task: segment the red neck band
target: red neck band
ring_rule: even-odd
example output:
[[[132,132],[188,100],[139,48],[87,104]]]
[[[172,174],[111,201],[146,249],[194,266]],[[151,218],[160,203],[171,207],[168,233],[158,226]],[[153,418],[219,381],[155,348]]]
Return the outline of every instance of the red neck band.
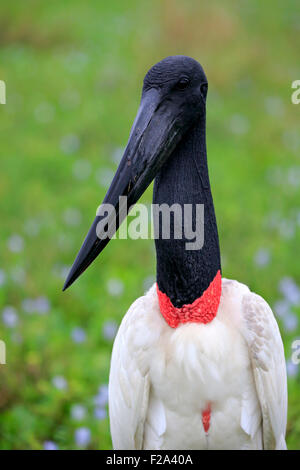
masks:
[[[157,291],[159,302],[160,310],[163,316],[170,327],[175,328],[180,324],[191,322],[202,323],[206,324],[212,321],[215,317],[217,313],[220,301],[221,293],[221,282],[222,282],[220,270],[219,269],[215,277],[203,294],[191,304],[187,304],[179,308],[174,307],[168,296],[160,291],[157,284]]]

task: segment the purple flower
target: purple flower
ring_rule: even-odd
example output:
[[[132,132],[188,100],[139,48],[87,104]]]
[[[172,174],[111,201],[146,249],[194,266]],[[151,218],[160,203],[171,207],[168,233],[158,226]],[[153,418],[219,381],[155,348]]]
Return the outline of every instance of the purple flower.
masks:
[[[56,376],[52,378],[52,383],[55,388],[59,390],[63,390],[67,389],[68,384],[67,383],[66,379],[62,376]]]
[[[75,430],[75,441],[77,446],[80,447],[87,447],[90,442],[91,438],[91,432],[89,428],[85,427],[81,427]]]
[[[286,299],[287,300],[293,305],[299,305],[300,303],[300,290],[298,286],[292,278],[288,277],[284,277],[280,282],[279,285],[279,289]]]
[[[22,308],[25,312],[30,314],[31,313],[35,312],[41,314],[47,314],[50,308],[50,304],[49,300],[45,297],[44,296],[40,296],[39,298],[33,299],[27,298],[22,301]]]
[[[282,317],[286,316],[287,315],[291,312],[290,307],[290,303],[285,299],[281,300],[279,300],[275,302],[274,306],[274,310],[277,316]]]
[[[291,332],[296,330],[298,325],[298,320],[297,316],[291,313],[283,317],[284,327],[287,332]]]
[[[255,264],[260,267],[263,267],[269,264],[270,260],[270,254],[269,250],[262,248],[256,252],[254,259]]]
[[[58,448],[57,444],[56,444],[52,441],[45,441],[43,446],[44,448],[44,450],[58,450]]]
[[[103,420],[107,417],[107,413],[105,408],[99,407],[97,406],[94,411],[94,417],[98,420]]]
[[[86,414],[86,408],[82,405],[78,404],[74,404],[71,408],[71,416],[73,420],[77,421],[81,421],[85,418]]]
[[[86,338],[86,333],[83,329],[79,327],[75,327],[72,331],[71,334],[71,336],[74,342],[75,343],[79,344],[85,342]]]
[[[35,301],[35,310],[37,313],[44,314],[48,313],[48,312],[50,309],[50,303],[47,297],[43,296],[39,296]]]
[[[7,327],[12,328],[13,328],[18,324],[19,318],[15,308],[11,306],[7,306],[3,309],[2,314],[2,318],[3,322]]]
[[[298,373],[298,365],[294,364],[290,359],[286,362],[287,374],[290,377],[296,377]]]
[[[106,321],[103,326],[102,331],[102,333],[105,339],[109,340],[113,340],[115,338],[118,328],[118,326],[116,322],[114,321]]]
[[[101,385],[98,390],[98,394],[94,397],[94,402],[95,406],[100,407],[104,407],[108,402],[108,385],[104,384],[105,385]]]

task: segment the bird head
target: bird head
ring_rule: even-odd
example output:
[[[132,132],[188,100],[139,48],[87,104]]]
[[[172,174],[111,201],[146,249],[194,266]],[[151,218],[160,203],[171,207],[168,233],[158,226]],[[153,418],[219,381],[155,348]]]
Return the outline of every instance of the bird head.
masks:
[[[116,231],[131,207],[136,203],[168,159],[188,129],[205,113],[207,89],[207,80],[201,65],[194,59],[184,56],[172,56],[164,59],[156,64],[149,70],[144,79],[140,105],[130,133],[129,138],[124,154],[103,202],[80,250],[69,273],[64,286],[64,290],[71,285],[102,251]],[[114,208],[117,217],[112,224],[106,214],[102,214],[100,209],[109,205]],[[124,212],[120,206],[120,196],[126,197],[126,205],[128,209]],[[101,223],[105,218],[105,224]]]

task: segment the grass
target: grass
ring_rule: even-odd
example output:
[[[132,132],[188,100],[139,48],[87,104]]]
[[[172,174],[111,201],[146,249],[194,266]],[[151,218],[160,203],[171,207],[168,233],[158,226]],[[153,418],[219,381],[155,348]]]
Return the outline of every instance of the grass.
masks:
[[[299,321],[300,305],[290,298],[300,282],[299,256],[300,226],[299,106],[291,104],[291,82],[300,78],[299,55],[299,14],[296,1],[277,2],[241,1],[200,3],[195,1],[100,1],[46,2],[30,0],[2,4],[0,8],[0,79],[6,81],[7,105],[0,105],[1,149],[0,196],[1,200],[0,305],[0,338],[7,344],[7,364],[0,367],[0,449],[40,449],[52,442],[61,449],[81,448],[106,449],[111,447],[105,397],[114,329],[134,299],[143,293],[155,271],[155,260],[152,240],[116,240],[111,242],[99,259],[69,291],[61,292],[67,268],[71,265],[117,166],[117,158],[125,144],[138,106],[143,76],[151,65],[167,55],[182,54],[193,56],[202,63],[209,79],[207,131],[210,174],[219,229],[224,276],[239,280],[264,297],[277,313],[289,367],[289,415],[287,441],[290,449],[300,448],[299,369],[290,363],[292,341],[300,336]],[[291,278],[288,290],[281,287],[284,278]],[[144,202],[151,202],[151,187],[143,197]],[[278,301],[283,299],[287,312],[283,315]]]

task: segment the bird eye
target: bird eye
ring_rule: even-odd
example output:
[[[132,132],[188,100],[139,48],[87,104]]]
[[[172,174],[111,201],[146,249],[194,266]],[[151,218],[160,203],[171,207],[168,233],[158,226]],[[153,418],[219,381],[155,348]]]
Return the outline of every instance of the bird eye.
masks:
[[[208,89],[208,85],[207,83],[203,83],[202,85],[201,83],[200,90],[200,91],[203,97],[206,98]]]
[[[188,85],[189,85],[190,81],[187,77],[182,77],[177,83],[176,88],[180,89],[181,90],[185,89]]]

